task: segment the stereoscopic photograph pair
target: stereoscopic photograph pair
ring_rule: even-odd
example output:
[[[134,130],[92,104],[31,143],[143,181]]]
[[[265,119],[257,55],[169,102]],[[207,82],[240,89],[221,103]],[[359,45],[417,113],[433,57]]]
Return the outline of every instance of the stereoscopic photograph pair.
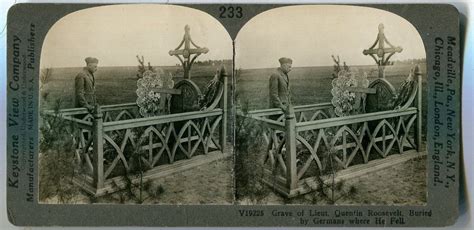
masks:
[[[429,188],[448,186],[449,176],[439,176],[450,168],[436,144],[443,141],[458,124],[459,114],[453,115],[454,121],[449,127],[449,105],[435,98],[437,79],[432,79],[436,48],[443,51],[440,60],[451,51],[459,61],[458,25],[450,25],[453,29],[440,36],[441,42],[426,34],[427,30],[438,31],[423,15],[415,15],[423,6],[376,6],[314,5],[247,5],[243,6],[130,4],[126,5],[76,5],[60,11],[45,24],[37,22],[25,27],[30,33],[18,37],[18,52],[24,52],[32,32],[41,37],[35,41],[36,69],[22,70],[31,60],[24,58],[16,68],[9,68],[9,74],[34,75],[33,90],[22,94],[32,95],[37,115],[32,137],[37,143],[34,161],[35,185],[28,187],[26,179],[19,179],[19,187],[30,191],[26,198],[43,207],[80,207],[83,212],[92,204],[153,209],[180,206],[195,210],[197,205],[211,209],[262,209],[266,218],[278,218],[282,213],[271,207],[311,208],[310,212],[328,209],[329,214],[309,219],[313,225],[358,225],[343,219],[360,215],[354,211],[340,211],[345,207],[403,209],[395,222],[382,212],[374,216],[386,218],[387,225],[413,225],[411,218],[431,218],[438,211],[428,208],[439,192]],[[14,33],[21,29],[11,20],[25,17],[20,13],[36,8],[36,3],[17,6],[9,16],[9,31]],[[442,9],[453,19],[450,6],[431,6],[436,13]],[[361,225],[377,225],[368,212],[360,211],[368,220]],[[441,79],[449,70],[449,60],[440,70]],[[346,213],[341,222],[333,216],[335,207],[339,213]],[[41,5],[52,12],[62,5]],[[26,131],[20,127],[10,127],[9,133]],[[20,92],[9,88],[9,98]],[[448,93],[451,86],[447,85],[439,93]],[[246,214],[229,211],[238,216],[243,219]],[[8,54],[13,55],[17,46],[13,45]],[[27,108],[29,99],[21,99]],[[9,186],[9,200],[14,188]],[[437,106],[444,106],[440,115]],[[461,67],[452,65],[453,72]],[[8,171],[9,180],[15,180]],[[453,105],[453,112],[460,109]],[[292,222],[288,225],[302,226]]]

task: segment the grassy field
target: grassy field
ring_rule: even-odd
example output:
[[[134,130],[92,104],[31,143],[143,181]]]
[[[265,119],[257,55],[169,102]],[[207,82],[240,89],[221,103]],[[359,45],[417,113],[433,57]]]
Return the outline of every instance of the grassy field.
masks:
[[[331,85],[333,68],[331,65],[326,67],[300,67],[294,68],[290,74],[290,86],[292,90],[292,97],[294,105],[299,105],[326,102],[330,102],[332,96],[330,91],[332,87]],[[128,67],[100,67],[96,74],[96,91],[98,103],[104,105],[117,104],[131,102],[135,102],[136,98],[137,66],[130,66]],[[238,101],[248,101],[251,109],[255,109],[268,108],[268,84],[269,76],[273,73],[274,69],[252,69],[248,70],[241,70],[238,76],[236,76],[236,93]],[[79,67],[75,68],[53,68],[47,82],[43,87],[41,91],[41,95],[47,95],[45,100],[41,103],[42,108],[51,108],[51,102],[58,98],[63,99],[63,108],[69,108],[74,106],[74,79],[77,74],[82,68]],[[215,73],[218,67],[206,66],[195,66],[192,71],[192,79],[200,88],[203,92],[205,86]],[[386,72],[386,78],[392,83],[395,88],[398,88],[408,74],[412,66],[410,65],[396,65],[387,67]],[[180,81],[182,73],[180,66],[165,66],[160,68],[167,74],[173,74],[175,82]],[[356,68],[367,73],[370,81],[376,79],[376,66],[357,66]],[[426,86],[423,89],[423,96],[424,106],[426,106]],[[426,66],[421,64],[421,69],[424,75],[426,72]],[[227,70],[230,72],[232,66],[226,66]],[[426,77],[422,83],[426,85]]]
[[[300,105],[327,102],[330,102],[332,98],[331,91],[332,87],[331,83],[333,70],[333,66],[327,66],[323,67],[301,67],[293,68],[289,74],[290,80],[290,86],[294,105]],[[276,70],[272,69],[242,69],[236,79],[236,95],[241,102],[248,100],[250,109],[257,109],[268,108],[269,102],[268,82],[270,75]],[[397,89],[407,76],[413,66],[411,65],[395,65],[386,68],[386,79]],[[378,74],[376,66],[356,66],[352,69],[362,71],[367,73],[369,81],[376,79]],[[420,66],[423,74],[426,76],[426,65],[424,64]],[[423,95],[426,95],[426,87],[423,87]],[[426,77],[423,80],[423,84],[426,85]],[[426,102],[426,97],[423,98]]]
[[[137,78],[136,76],[138,68],[135,66],[127,67],[100,67],[96,73],[96,90],[97,100],[100,105],[106,105],[132,102],[136,101]],[[53,68],[47,82],[42,88],[41,93],[44,97],[40,104],[42,109],[51,109],[54,101],[59,98],[63,100],[62,108],[69,108],[74,107],[74,82],[75,76],[82,70],[82,66],[75,68]],[[219,66],[194,66],[191,72],[192,79],[200,88],[203,92],[207,83],[214,75]],[[171,74],[176,77],[174,79],[175,83],[182,79],[182,67],[178,66],[165,66],[160,68],[167,74]],[[231,66],[226,66],[227,72],[231,72]]]

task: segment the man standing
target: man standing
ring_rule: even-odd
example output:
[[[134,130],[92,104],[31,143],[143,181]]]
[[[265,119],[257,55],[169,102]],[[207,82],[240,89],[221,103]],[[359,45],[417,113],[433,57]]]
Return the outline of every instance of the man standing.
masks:
[[[292,59],[284,57],[279,58],[280,66],[275,73],[271,75],[270,80],[269,88],[270,98],[270,108],[280,108],[285,112],[290,104],[290,96],[289,79],[288,74],[291,70],[292,64]]]
[[[98,63],[98,59],[93,57],[88,57],[85,59],[86,65],[83,69],[75,78],[75,107],[82,107],[87,108],[91,113],[96,103],[95,86],[95,81],[94,72],[96,72]]]

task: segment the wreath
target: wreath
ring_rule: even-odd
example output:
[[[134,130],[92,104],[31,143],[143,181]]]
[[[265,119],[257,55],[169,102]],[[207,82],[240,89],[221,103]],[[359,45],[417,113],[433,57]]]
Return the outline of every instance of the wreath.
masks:
[[[174,83],[172,80],[164,81],[163,76],[164,75],[162,70],[155,71],[147,70],[143,73],[142,79],[141,77],[137,82],[137,91],[136,89],[137,98],[136,102],[139,108],[139,112],[143,117],[147,117],[159,115],[164,105],[160,105],[161,101],[162,94],[153,90],[159,88],[173,88]]]
[[[345,70],[338,71],[337,78],[332,80],[332,87],[331,93],[333,97],[331,101],[334,107],[335,114],[339,117],[351,115],[356,114],[363,112],[364,106],[364,100],[365,94],[363,93],[354,92],[350,91],[350,87],[368,88],[369,82],[365,73],[357,75],[351,71]]]
[[[217,72],[213,78],[207,85],[204,93],[199,99],[199,105],[202,111],[203,110],[204,110],[211,106],[215,99],[219,91],[219,89],[222,83],[219,79],[220,73],[218,70]]]

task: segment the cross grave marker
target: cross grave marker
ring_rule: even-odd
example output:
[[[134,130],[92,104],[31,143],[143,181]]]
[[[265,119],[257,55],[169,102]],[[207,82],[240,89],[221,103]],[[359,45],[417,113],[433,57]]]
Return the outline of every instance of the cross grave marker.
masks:
[[[378,33],[377,38],[373,45],[370,48],[363,51],[363,55],[370,55],[374,59],[378,66],[379,72],[379,78],[384,78],[385,76],[384,70],[385,66],[389,64],[389,60],[395,53],[399,53],[404,49],[399,46],[394,46],[389,42],[385,36],[384,31],[384,26],[381,22],[378,27]],[[390,47],[385,47],[385,43],[389,46]],[[378,45],[378,48],[374,48]],[[388,54],[388,56],[384,55]]]
[[[183,67],[184,73],[184,79],[190,79],[190,70],[192,65],[197,57],[208,52],[210,50],[205,47],[201,47],[195,44],[192,39],[190,33],[190,29],[189,25],[185,25],[185,33],[183,38],[178,47],[173,50],[169,50],[169,55],[177,57],[180,61]],[[191,45],[195,47],[191,49]],[[183,46],[184,45],[184,49],[181,49]]]

